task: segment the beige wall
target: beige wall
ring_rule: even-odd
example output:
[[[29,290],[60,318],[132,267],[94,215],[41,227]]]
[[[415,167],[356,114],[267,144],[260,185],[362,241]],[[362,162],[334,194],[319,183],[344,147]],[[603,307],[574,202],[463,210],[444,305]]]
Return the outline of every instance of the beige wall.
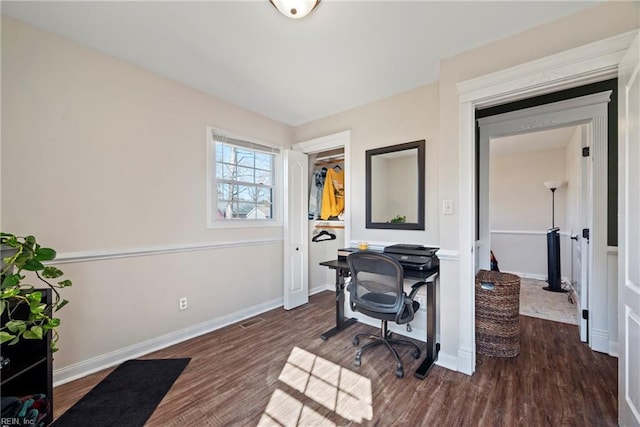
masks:
[[[351,171],[351,183],[346,185],[353,190],[347,193],[351,200],[351,240],[356,241],[409,243],[418,243],[428,245],[438,245],[438,212],[437,208],[438,192],[438,165],[437,161],[438,157],[438,88],[437,84],[430,84],[407,92],[302,125],[294,129],[295,141],[303,141],[351,129],[351,164],[347,166]],[[396,230],[365,229],[365,150],[414,141],[426,139],[426,231]]]
[[[545,279],[547,275],[547,261],[546,232],[551,226],[551,191],[544,186],[543,182],[555,180],[574,183],[575,178],[569,174],[567,167],[567,149],[561,148],[500,155],[492,155],[490,161],[490,195],[491,247],[499,263],[500,270],[515,273],[529,277]],[[566,224],[568,185],[566,184],[555,191],[555,226],[560,228],[562,244],[568,240],[564,234],[568,232]],[[563,277],[569,277],[570,264],[567,250],[563,247],[560,252],[563,256],[561,262]]]
[[[518,230],[545,231],[552,226],[551,214],[552,206],[551,191],[544,186],[544,182],[556,180],[567,183],[566,148],[523,152],[514,154],[491,156],[490,177],[490,220],[492,230]],[[563,185],[555,191],[555,225],[565,231],[567,186]]]
[[[206,229],[205,204],[205,157],[206,125],[213,126],[287,147],[293,138],[291,128],[95,51],[3,16],[2,28],[2,231],[36,234],[42,242],[57,249],[62,256],[71,253],[91,254],[175,246],[244,242],[249,246],[66,264],[61,266],[75,285],[64,294],[72,302],[59,314],[62,320],[60,350],[55,359],[56,370],[246,308],[282,300],[282,227],[239,229]],[[179,297],[189,297],[189,310],[178,312]],[[251,261],[251,272],[238,267]],[[251,244],[257,240],[269,240],[270,244]]]

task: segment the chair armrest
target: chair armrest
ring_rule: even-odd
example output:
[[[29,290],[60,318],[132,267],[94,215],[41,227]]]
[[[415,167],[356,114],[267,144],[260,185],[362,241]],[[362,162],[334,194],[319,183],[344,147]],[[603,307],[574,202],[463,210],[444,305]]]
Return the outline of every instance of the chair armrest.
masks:
[[[412,301],[414,298],[414,297],[418,291],[421,287],[426,285],[430,282],[420,281],[418,282],[417,282],[411,286],[412,289],[409,295],[409,297]]]
[[[397,314],[396,312],[396,317],[395,321],[398,325],[399,324],[407,323],[407,321],[402,321],[403,316],[404,318],[406,319],[410,319],[409,321],[414,318],[415,313],[413,309],[413,299],[405,295],[404,298],[405,310],[403,310],[400,310]],[[407,317],[402,315],[406,313],[405,312],[406,309],[406,312],[410,313]]]

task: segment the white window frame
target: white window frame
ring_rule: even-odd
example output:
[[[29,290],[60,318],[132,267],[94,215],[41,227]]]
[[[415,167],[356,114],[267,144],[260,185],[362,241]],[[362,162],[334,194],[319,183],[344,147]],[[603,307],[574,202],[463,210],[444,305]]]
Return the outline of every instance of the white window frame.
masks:
[[[217,228],[235,228],[268,227],[281,226],[282,224],[282,168],[282,147],[254,138],[241,135],[219,128],[208,126],[206,138],[206,223],[208,229]],[[216,153],[214,135],[222,135],[234,139],[274,149],[273,176],[274,181],[273,190],[273,218],[264,219],[220,218],[216,218],[216,207],[218,201],[216,167]]]

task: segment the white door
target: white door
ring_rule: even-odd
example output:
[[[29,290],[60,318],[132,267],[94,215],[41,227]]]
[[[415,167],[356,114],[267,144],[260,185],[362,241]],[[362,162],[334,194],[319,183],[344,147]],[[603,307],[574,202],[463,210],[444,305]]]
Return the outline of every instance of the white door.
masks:
[[[589,342],[588,318],[583,318],[583,312],[589,310],[589,287],[591,251],[589,239],[583,236],[583,229],[592,230],[593,197],[592,186],[592,163],[593,159],[591,156],[583,157],[580,164],[580,176],[579,217],[578,223],[580,224],[579,235],[577,243],[578,249],[578,267],[579,275],[576,288],[578,304],[577,305],[577,316],[580,338],[582,342]],[[590,126],[584,125],[581,130],[582,140],[582,148],[590,147],[592,141]]]
[[[290,150],[284,150],[284,195],[285,199],[284,216],[284,309],[290,309],[308,303],[308,238],[307,217],[308,203],[307,199],[308,189],[308,158],[305,154]]]
[[[640,42],[637,36],[619,66],[619,164],[619,230],[618,234],[619,256],[618,318],[619,322],[619,374],[618,383],[619,425],[624,426],[640,426],[640,420],[640,75]]]

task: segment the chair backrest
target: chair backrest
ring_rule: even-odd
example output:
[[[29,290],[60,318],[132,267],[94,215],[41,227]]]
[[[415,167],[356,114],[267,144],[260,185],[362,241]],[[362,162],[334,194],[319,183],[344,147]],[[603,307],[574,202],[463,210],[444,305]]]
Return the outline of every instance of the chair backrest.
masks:
[[[393,257],[380,253],[363,251],[350,254],[347,258],[351,273],[350,305],[355,309],[361,308],[380,313],[399,313],[404,304],[403,268]]]

